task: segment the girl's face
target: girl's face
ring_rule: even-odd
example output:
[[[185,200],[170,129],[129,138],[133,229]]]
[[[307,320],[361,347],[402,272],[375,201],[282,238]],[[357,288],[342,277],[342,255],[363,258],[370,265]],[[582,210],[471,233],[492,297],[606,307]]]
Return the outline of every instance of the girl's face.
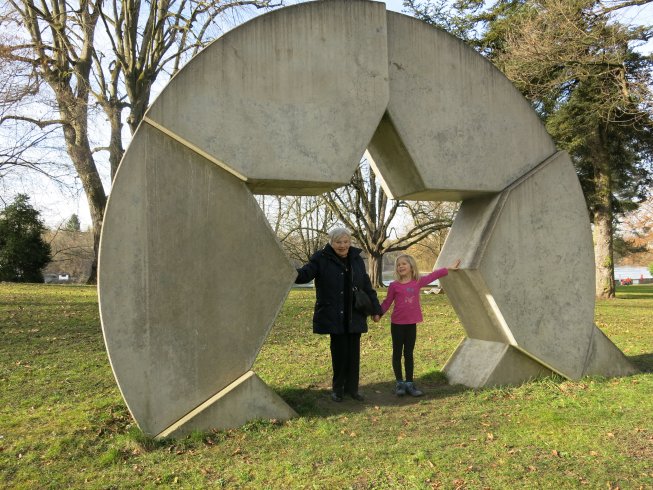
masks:
[[[404,259],[400,259],[397,261],[396,268],[397,272],[399,276],[403,278],[410,277],[411,277],[412,273],[412,268],[408,260]]]
[[[335,240],[330,244],[338,256],[343,257],[347,257],[349,248],[351,244],[351,240],[349,236],[343,235]]]

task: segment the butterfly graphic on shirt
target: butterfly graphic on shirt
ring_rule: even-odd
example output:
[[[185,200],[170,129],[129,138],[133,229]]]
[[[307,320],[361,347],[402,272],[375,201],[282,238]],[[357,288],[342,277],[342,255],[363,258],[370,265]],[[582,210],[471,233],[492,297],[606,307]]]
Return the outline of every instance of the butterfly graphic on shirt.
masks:
[[[414,296],[415,288],[411,287],[407,287],[406,290],[407,295],[404,299],[404,303],[413,303],[415,297]]]

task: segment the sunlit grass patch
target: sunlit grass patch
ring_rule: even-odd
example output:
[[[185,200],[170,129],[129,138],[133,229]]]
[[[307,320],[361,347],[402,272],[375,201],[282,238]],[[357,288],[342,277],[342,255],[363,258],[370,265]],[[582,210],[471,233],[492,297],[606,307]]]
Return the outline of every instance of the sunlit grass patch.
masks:
[[[0,488],[132,488],[161,486],[179,488],[462,488],[653,488],[653,314],[653,286],[619,287],[617,300],[597,302],[596,323],[642,371],[638,375],[619,378],[590,377],[573,381],[553,376],[516,386],[477,390],[448,386],[442,367],[465,334],[445,295],[423,295],[425,322],[419,326],[416,353],[416,382],[426,393],[424,397],[399,399],[392,394],[391,342],[387,319],[371,326],[362,341],[361,389],[369,398],[364,404],[350,400],[335,405],[328,399],[331,371],[327,336],[312,335],[313,289],[292,290],[253,368],[300,416],[287,422],[255,420],[238,429],[196,432],[183,439],[157,441],[142,433],[134,423],[114,381],[102,340],[95,288],[82,286],[0,285]]]

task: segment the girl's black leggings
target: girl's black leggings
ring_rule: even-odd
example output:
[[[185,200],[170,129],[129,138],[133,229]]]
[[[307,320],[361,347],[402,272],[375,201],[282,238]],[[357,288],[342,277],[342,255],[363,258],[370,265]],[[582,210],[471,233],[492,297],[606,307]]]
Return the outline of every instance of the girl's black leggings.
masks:
[[[405,380],[412,382],[413,378],[414,364],[413,353],[416,340],[416,324],[408,324],[404,325],[391,323],[391,331],[393,352],[392,357],[392,364],[396,380],[403,380],[401,358],[402,360],[402,351],[405,361]]]

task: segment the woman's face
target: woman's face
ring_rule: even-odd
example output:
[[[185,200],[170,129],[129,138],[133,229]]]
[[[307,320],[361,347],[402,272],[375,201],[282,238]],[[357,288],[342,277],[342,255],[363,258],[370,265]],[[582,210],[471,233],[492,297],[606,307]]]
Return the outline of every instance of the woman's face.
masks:
[[[331,245],[337,255],[344,258],[348,255],[348,251],[351,245],[351,240],[349,236],[343,235],[332,242]]]

